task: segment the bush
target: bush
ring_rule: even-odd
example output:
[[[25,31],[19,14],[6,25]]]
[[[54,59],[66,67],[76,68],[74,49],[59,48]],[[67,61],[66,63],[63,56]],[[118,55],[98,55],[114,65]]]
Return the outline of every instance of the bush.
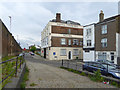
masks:
[[[80,74],[83,76],[87,75],[83,72]]]
[[[98,71],[94,71],[94,74],[96,75],[90,76],[92,75],[89,76],[91,80],[96,81],[104,81],[104,78],[102,77],[101,76],[100,70],[96,70]]]

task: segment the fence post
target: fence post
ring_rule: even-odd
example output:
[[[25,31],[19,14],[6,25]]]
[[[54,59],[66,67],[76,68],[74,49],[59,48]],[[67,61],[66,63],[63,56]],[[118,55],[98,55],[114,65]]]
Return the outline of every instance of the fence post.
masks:
[[[20,56],[20,70],[21,68],[21,62],[22,56]]]
[[[108,72],[108,63],[107,65],[107,74]]]
[[[63,58],[62,60],[62,67],[63,65]]]
[[[24,62],[24,57],[25,55],[23,53],[23,60]]]
[[[77,61],[76,63],[76,71],[77,69]]]
[[[18,56],[16,59],[16,69],[15,76],[17,76],[17,68],[18,60]]]

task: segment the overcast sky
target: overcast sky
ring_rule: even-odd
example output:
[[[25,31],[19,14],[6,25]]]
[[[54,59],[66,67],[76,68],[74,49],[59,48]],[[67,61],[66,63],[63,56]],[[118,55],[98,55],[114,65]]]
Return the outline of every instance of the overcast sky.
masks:
[[[98,22],[98,16],[100,12],[102,9],[105,15],[105,18],[107,18],[118,14],[118,3],[117,1],[115,2],[1,2],[0,5],[0,17],[9,30],[10,26],[10,20],[8,16],[11,16],[12,18],[11,32],[17,41],[20,42],[22,48],[27,47],[25,48],[29,47],[26,45],[33,45],[31,44],[40,45],[41,41],[41,32],[49,21],[50,20],[55,18],[55,14],[58,12],[60,12],[63,20],[71,20],[79,22],[83,26],[94,22]]]

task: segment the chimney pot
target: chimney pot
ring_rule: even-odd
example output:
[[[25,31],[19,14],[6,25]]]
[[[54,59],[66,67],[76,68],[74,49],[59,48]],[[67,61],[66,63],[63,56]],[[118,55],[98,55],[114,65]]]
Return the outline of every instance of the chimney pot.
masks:
[[[60,13],[56,13],[56,22],[61,22],[61,14]]]
[[[99,22],[103,21],[104,19],[104,14],[102,10],[101,11],[99,15]]]

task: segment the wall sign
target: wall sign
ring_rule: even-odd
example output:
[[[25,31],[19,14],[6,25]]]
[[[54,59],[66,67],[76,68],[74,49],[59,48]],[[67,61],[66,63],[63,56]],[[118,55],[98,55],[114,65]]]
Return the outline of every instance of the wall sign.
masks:
[[[56,55],[56,52],[53,52],[53,55]]]

